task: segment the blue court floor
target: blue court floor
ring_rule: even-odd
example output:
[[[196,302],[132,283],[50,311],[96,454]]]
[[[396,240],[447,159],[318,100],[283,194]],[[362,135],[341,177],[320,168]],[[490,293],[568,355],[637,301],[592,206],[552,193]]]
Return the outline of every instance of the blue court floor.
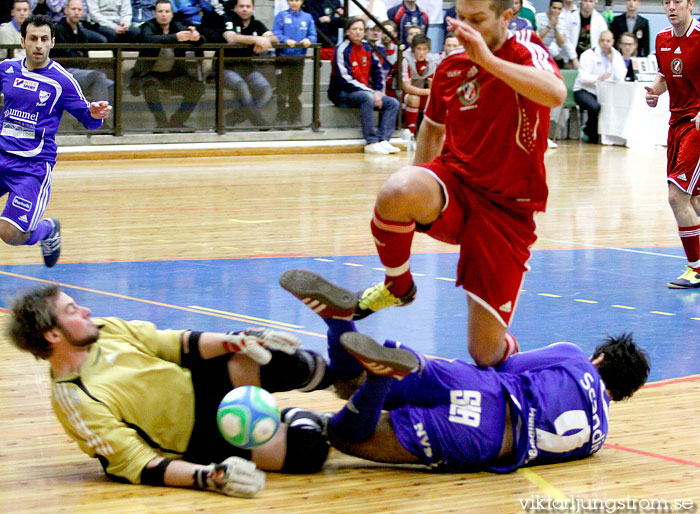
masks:
[[[255,324],[297,332],[308,348],[324,350],[324,325],[318,317],[278,285],[277,278],[287,268],[309,268],[354,291],[383,278],[378,256],[293,257],[219,260],[199,260],[60,264],[51,270],[37,265],[0,266],[0,305],[5,306],[16,291],[37,286],[43,281],[58,281],[77,302],[91,308],[94,316],[112,316],[153,321],[161,328],[186,328],[215,331],[238,330]],[[511,329],[525,351],[559,341],[573,341],[589,352],[603,336],[631,330],[653,359],[650,381],[700,374],[700,291],[668,290],[665,282],[681,273],[685,261],[680,248],[550,250],[534,251]],[[413,254],[411,263],[419,293],[412,306],[380,312],[358,323],[358,329],[378,339],[398,339],[420,351],[436,356],[469,359],[466,344],[466,294],[454,285],[457,254]]]

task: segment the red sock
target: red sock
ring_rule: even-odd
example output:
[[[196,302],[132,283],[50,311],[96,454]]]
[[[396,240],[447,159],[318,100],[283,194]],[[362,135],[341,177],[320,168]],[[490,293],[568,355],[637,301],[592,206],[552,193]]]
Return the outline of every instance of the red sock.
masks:
[[[678,227],[680,238],[690,266],[697,271],[700,271],[700,225],[693,225],[695,226],[683,227]]]
[[[498,364],[502,364],[505,360],[519,352],[519,345],[515,337],[511,333],[506,333],[505,336],[506,349],[503,356],[501,360]]]
[[[386,275],[385,282],[390,292],[396,296],[402,296],[408,292],[413,282],[409,266],[410,251],[415,228],[415,222],[400,222],[385,220],[380,217],[375,209],[371,225],[371,230],[380,260],[384,266]]]
[[[411,132],[414,136],[416,131],[417,125],[418,113],[418,109],[413,107],[406,107],[404,111],[404,117],[405,123],[407,127]]]

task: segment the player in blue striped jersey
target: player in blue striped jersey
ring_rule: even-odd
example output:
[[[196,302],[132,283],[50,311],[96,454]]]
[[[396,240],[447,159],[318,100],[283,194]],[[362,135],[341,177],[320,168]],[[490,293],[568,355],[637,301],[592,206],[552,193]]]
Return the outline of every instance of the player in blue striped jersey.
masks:
[[[56,160],[56,148],[55,137],[63,112],[68,111],[88,129],[99,129],[112,108],[107,101],[88,103],[76,80],[59,64],[50,59],[49,54],[54,44],[54,25],[47,16],[35,15],[26,19],[21,26],[21,42],[27,57],[0,61],[0,85],[4,98],[0,132],[0,197],[10,193],[0,220],[0,238],[9,245],[33,245],[40,242],[45,265],[49,267],[55,266],[60,254],[60,223],[56,218],[41,219],[50,197],[51,173]]]

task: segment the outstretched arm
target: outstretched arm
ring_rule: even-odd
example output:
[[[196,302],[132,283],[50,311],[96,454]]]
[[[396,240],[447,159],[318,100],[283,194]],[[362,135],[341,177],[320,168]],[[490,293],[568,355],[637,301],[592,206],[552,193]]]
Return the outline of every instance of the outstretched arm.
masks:
[[[481,34],[465,22],[451,18],[447,20],[469,57],[491,74],[502,80],[519,94],[539,104],[549,107],[555,107],[561,105],[566,98],[567,92],[563,80],[551,71],[514,63],[498,58],[492,53]]]
[[[184,354],[188,354],[192,351],[198,351],[200,359],[209,359],[232,353],[242,353],[261,365],[267,364],[272,357],[268,348],[282,351],[291,355],[301,346],[300,340],[292,334],[260,328],[249,328],[240,332],[218,333],[206,332],[197,334],[197,349],[192,348],[191,341],[193,337],[193,332],[185,332],[182,336],[182,348]]]
[[[251,497],[264,488],[265,484],[265,474],[256,468],[255,463],[239,457],[230,457],[222,462],[208,465],[200,465],[181,460],[170,460],[158,457],[151,460],[143,470],[141,476],[141,483],[151,485],[161,486],[190,487],[216,492],[230,496],[243,497]]]

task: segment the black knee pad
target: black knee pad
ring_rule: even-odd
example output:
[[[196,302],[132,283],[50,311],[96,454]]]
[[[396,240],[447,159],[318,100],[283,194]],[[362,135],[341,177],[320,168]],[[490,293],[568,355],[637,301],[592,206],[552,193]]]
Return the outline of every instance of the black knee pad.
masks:
[[[306,426],[289,426],[287,432],[287,450],[284,464],[281,471],[287,473],[303,474],[304,473],[314,473],[320,471],[328,456],[330,446],[326,436],[318,428]]]
[[[300,389],[306,391],[322,389],[330,386],[332,382],[332,377],[325,362],[321,356],[309,350],[297,350],[292,356],[281,351],[271,350],[272,358],[270,362],[260,368],[260,374],[261,386],[269,392],[276,392]]]

